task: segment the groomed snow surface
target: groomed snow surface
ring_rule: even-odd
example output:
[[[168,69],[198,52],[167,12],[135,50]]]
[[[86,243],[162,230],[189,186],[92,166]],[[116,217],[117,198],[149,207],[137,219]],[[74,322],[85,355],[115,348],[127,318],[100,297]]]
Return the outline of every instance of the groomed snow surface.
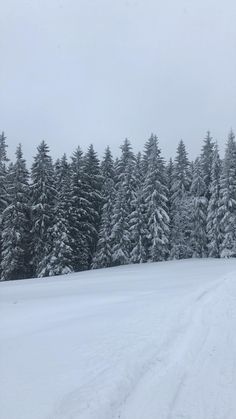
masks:
[[[182,261],[122,267],[76,274],[58,278],[6,282],[0,284],[0,419],[206,419],[236,419],[236,260],[189,260]]]

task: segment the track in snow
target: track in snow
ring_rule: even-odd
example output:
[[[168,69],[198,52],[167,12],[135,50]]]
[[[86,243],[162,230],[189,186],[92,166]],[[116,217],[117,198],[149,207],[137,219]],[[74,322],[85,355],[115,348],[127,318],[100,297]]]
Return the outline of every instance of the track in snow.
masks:
[[[22,281],[0,284],[1,319],[0,324],[0,419],[7,419],[165,419],[236,419],[236,403],[233,398],[236,385],[236,260],[193,260],[137,266],[133,266],[76,274],[63,278]]]
[[[184,331],[179,330],[179,336],[163,348],[157,359],[138,382],[126,399],[115,417],[124,419],[154,418],[172,419],[179,418],[187,419],[230,418],[235,418],[236,410],[234,399],[234,386],[236,382],[236,341],[232,328],[232,314],[236,315],[235,301],[236,291],[236,273],[224,277],[214,286],[198,295],[192,307],[191,320]]]

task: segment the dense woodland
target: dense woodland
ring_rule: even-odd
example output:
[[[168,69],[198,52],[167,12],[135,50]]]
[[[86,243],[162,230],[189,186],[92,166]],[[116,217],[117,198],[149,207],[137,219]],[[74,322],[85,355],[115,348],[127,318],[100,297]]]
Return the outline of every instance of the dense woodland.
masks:
[[[189,160],[185,145],[182,139],[179,143],[174,160],[164,161],[157,137],[153,134],[145,144],[143,153],[134,154],[130,142],[126,139],[122,145],[120,157],[114,160],[109,147],[105,151],[104,156],[100,162],[92,144],[84,154],[78,146],[70,159],[65,155],[53,162],[47,144],[43,141],[38,147],[30,173],[24,159],[21,145],[17,147],[15,162],[9,162],[7,155],[7,145],[4,133],[0,136],[0,203],[1,247],[0,252],[1,280],[8,280],[56,275],[85,270],[135,263],[153,262],[173,259],[213,257],[236,257],[236,143],[233,131],[228,136],[224,158],[220,158],[217,144],[208,132],[203,142],[200,156],[193,162]]]

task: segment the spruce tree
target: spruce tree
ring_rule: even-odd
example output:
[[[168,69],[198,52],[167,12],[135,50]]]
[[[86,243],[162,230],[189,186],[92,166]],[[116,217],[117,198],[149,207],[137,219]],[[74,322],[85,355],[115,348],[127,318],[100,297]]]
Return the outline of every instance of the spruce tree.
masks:
[[[95,253],[98,239],[98,235],[101,217],[102,199],[102,177],[100,165],[99,160],[95,151],[93,145],[90,145],[84,158],[84,177],[86,185],[87,200],[88,200],[90,204],[87,210],[87,221],[88,225],[87,232],[87,239],[89,251],[89,265],[90,267]],[[93,227],[90,229],[89,227]]]
[[[116,194],[116,198],[115,202],[114,209],[112,233],[112,265],[117,266],[127,264],[130,262],[130,231],[129,216],[127,219],[126,204],[126,199],[125,190],[120,186]]]
[[[51,250],[52,242],[51,230],[55,215],[55,202],[56,192],[54,184],[54,170],[52,160],[49,154],[49,149],[46,143],[43,140],[37,149],[37,154],[34,159],[31,172],[31,192],[32,214],[32,264],[35,275],[39,277],[49,275],[48,257]]]
[[[191,256],[191,249],[189,244],[190,234],[191,212],[191,199],[189,194],[191,181],[190,176],[189,163],[185,146],[182,140],[181,140],[178,146],[173,171],[173,181],[171,189],[171,252],[170,257],[173,259],[179,259],[186,258]]]
[[[73,271],[72,263],[73,265],[73,243],[71,235],[70,217],[71,211],[71,193],[70,186],[71,188],[70,167],[67,161],[66,154],[57,163],[56,172],[57,170],[57,178],[56,182],[57,186],[57,191],[55,209],[55,215],[52,227],[50,230],[52,241],[51,249],[47,259],[46,269],[49,276],[67,274]]]
[[[192,219],[191,241],[193,256],[199,258],[207,256],[207,233],[206,229],[207,225],[207,209],[206,186],[203,177],[202,172],[201,163],[199,158],[197,158],[194,165],[193,181],[191,187],[191,193],[193,198]]]
[[[2,234],[1,235],[2,227],[2,216],[3,212],[7,206],[7,197],[6,184],[7,166],[7,162],[9,161],[7,157],[7,151],[6,138],[4,132],[0,135],[0,225],[1,229],[0,230],[0,268],[1,266],[1,258],[2,258],[1,254]]]
[[[161,156],[161,152],[158,146],[158,141],[156,136],[152,135],[145,145],[146,176],[144,182],[143,192],[145,201],[148,232],[149,249],[149,260],[154,262],[164,260],[168,257],[169,243],[169,227],[168,204],[168,193],[165,166]]]
[[[78,147],[72,156],[71,169],[71,219],[70,223],[71,227],[71,233],[73,252],[73,261],[72,265],[75,272],[89,269],[89,252],[88,233],[90,236],[93,232],[92,218],[89,219],[89,215],[92,211],[91,204],[88,194],[88,188],[86,184],[84,173],[84,158],[82,150]]]
[[[1,274],[2,280],[19,279],[27,278],[30,274],[30,253],[29,249],[30,233],[30,217],[29,194],[29,176],[23,156],[21,146],[19,145],[16,152],[16,162],[11,166],[6,179],[7,191],[7,206],[3,212],[2,217],[2,259],[1,264],[2,276]]]
[[[208,201],[209,201],[211,195],[210,192],[211,180],[212,168],[214,149],[214,145],[213,138],[211,135],[210,131],[207,131],[207,132],[202,149],[201,158],[201,165],[202,175],[205,185],[205,195]]]
[[[102,200],[103,204],[102,209],[101,222],[99,232],[99,238],[96,251],[94,258],[93,264],[93,268],[99,268],[108,267],[112,266],[112,223],[113,211],[115,195],[115,176],[114,163],[109,146],[105,151],[105,155],[101,165],[102,176],[103,180],[102,191]]]
[[[112,245],[113,263],[116,265],[125,264],[129,262],[132,248],[130,225],[130,216],[133,210],[133,204],[135,196],[135,188],[136,182],[134,173],[135,165],[135,159],[130,142],[126,139],[121,147],[121,157],[117,165],[117,174],[116,197],[114,207],[114,213],[112,222],[113,226],[112,233]]]
[[[6,138],[4,132],[0,135],[0,218],[1,220],[1,215],[4,209],[6,208],[7,204],[7,194],[5,184],[6,186],[6,177],[7,169],[6,165],[9,160],[8,161],[7,155],[7,151]]]
[[[143,263],[147,261],[147,239],[148,235],[147,224],[145,209],[145,203],[143,193],[143,177],[142,162],[141,153],[138,153],[136,160],[135,175],[136,182],[135,195],[133,202],[133,210],[130,217],[130,227],[132,247],[131,255],[130,259],[132,263]]]
[[[232,130],[229,135],[227,144],[226,148],[225,157],[223,162],[222,175],[220,181],[220,203],[219,214],[221,221],[220,226],[223,239],[220,248],[221,253],[221,257],[236,257],[236,147],[235,136]]]
[[[168,199],[167,203],[168,205],[169,225],[169,243],[168,254],[171,255],[172,243],[171,237],[173,228],[173,205],[171,197],[172,195],[172,188],[174,180],[173,174],[174,170],[174,163],[171,157],[166,167],[167,188],[168,192],[167,195]]]
[[[217,144],[215,144],[212,165],[211,175],[210,194],[210,198],[208,206],[207,217],[207,223],[208,245],[208,257],[220,258],[220,247],[222,240],[222,236],[220,227],[221,221],[220,213],[219,209],[220,201],[220,185],[221,167],[221,163]]]

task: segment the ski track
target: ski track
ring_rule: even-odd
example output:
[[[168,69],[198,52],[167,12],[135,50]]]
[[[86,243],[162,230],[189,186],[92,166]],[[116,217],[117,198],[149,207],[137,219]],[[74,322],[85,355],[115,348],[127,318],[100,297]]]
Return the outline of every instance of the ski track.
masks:
[[[225,286],[226,281],[232,281],[233,277],[236,281],[236,271],[234,271],[226,277],[225,276],[215,285],[205,290],[198,295],[193,306],[191,320],[188,325],[181,340],[177,338],[177,346],[173,341],[169,343],[168,347],[163,347],[163,353],[169,353],[169,362],[165,356],[157,356],[158,362],[151,363],[151,367],[147,369],[135,386],[126,396],[113,419],[128,419],[132,418],[139,419],[147,417],[150,419],[175,419],[179,418],[186,419],[191,419],[195,418],[192,412],[192,405],[189,411],[184,407],[186,400],[180,406],[181,395],[187,387],[191,379],[198,360],[212,355],[212,353],[206,354],[204,351],[209,335],[209,331],[211,324],[204,323],[204,316],[210,305],[212,305],[223,298],[219,294],[220,290]],[[236,411],[232,410],[232,417],[230,414],[230,407],[225,404],[223,413],[219,414],[217,408],[213,409],[213,413],[210,417],[205,407],[197,412],[196,419],[225,419],[235,419]],[[168,395],[167,399],[163,403],[157,395],[160,387],[166,379],[168,384],[172,382],[169,391],[163,392],[163,398]],[[236,376],[234,373],[230,386],[229,392],[232,392],[232,382],[236,383]],[[146,391],[151,391],[152,398],[146,396]],[[229,341],[232,334],[232,329],[227,336]],[[191,354],[188,358],[187,353],[191,348]],[[215,398],[220,397],[219,389]],[[163,372],[160,363],[165,365]],[[236,363],[236,351],[234,351],[234,358]],[[216,351],[216,347],[212,347],[212,351]],[[201,396],[201,388],[198,388]],[[235,296],[232,301],[236,302]],[[180,361],[184,359],[184,364]],[[179,329],[178,334],[182,332]],[[152,405],[153,400],[155,407]]]
[[[0,370],[4,373],[0,377],[1,392],[0,399],[0,419],[201,419],[236,419],[236,407],[234,391],[236,387],[236,340],[234,331],[236,327],[236,261],[207,261],[184,261],[114,269],[82,274],[69,276],[67,280],[24,281],[2,284],[2,313],[6,313],[0,332],[1,343],[0,352]],[[9,388],[15,395],[14,406],[10,405]],[[58,354],[54,349],[59,346]]]

